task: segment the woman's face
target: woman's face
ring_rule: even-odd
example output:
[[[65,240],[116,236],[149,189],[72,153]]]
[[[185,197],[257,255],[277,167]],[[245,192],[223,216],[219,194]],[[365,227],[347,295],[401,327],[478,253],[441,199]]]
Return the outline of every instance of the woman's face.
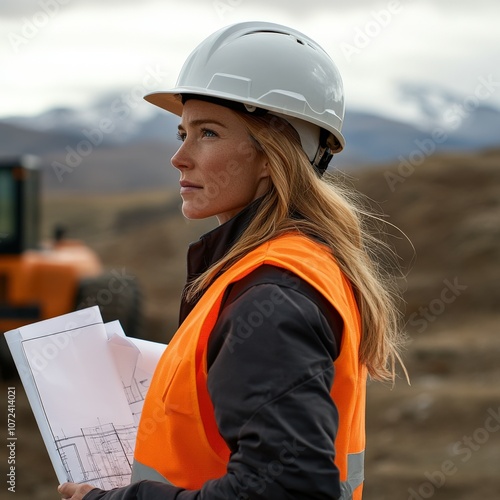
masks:
[[[254,200],[265,194],[268,188],[269,176],[267,159],[257,151],[243,123],[236,113],[228,108],[201,100],[190,99],[184,105],[178,134],[182,144],[172,159],[172,165],[180,171],[180,193],[183,201],[182,210],[185,217],[191,219],[200,219],[216,215],[220,224],[226,222]]]

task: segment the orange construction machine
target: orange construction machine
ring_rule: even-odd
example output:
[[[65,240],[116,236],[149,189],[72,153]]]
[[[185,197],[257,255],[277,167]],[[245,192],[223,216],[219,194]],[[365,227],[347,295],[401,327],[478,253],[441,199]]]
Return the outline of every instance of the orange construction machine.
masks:
[[[53,241],[42,246],[39,239],[40,217],[40,172],[37,159],[29,156],[0,159],[0,357],[2,378],[8,378],[16,373],[4,338],[3,332],[37,321],[56,316],[93,305],[99,305],[104,321],[119,319],[128,336],[139,337],[140,299],[139,288],[134,277],[126,274],[119,270],[105,271],[96,254],[80,241],[64,239],[63,230],[56,230]]]

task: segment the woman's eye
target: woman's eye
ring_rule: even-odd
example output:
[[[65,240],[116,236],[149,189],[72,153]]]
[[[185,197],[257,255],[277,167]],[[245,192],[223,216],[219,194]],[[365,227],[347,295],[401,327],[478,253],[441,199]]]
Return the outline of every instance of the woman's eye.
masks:
[[[202,129],[202,135],[206,137],[217,137],[217,135],[213,130],[207,129]]]
[[[208,129],[201,129],[201,136],[204,137],[210,137],[210,138],[214,137],[218,137],[217,133],[212,130]],[[187,137],[187,133],[183,131],[178,131],[176,135],[177,139],[183,142],[185,141]]]

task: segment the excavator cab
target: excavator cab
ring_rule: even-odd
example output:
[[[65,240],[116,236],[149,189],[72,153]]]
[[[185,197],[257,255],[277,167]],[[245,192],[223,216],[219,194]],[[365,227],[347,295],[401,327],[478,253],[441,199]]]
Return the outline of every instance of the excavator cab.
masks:
[[[39,188],[39,172],[35,157],[25,157],[22,162],[16,159],[5,160],[0,163],[0,254],[19,254],[30,248],[36,248],[39,240],[39,212],[37,204]]]
[[[40,241],[40,180],[41,172],[38,159],[30,156],[0,159],[0,367],[2,379],[9,378],[16,374],[3,333],[27,324],[98,304],[104,321],[119,320],[128,336],[140,337],[141,298],[138,285],[134,277],[117,269],[109,271],[104,269],[97,255],[81,241],[64,239],[62,231],[57,232],[53,241],[43,245]]]
[[[0,254],[19,254],[29,248],[36,248],[38,241],[39,216],[35,201],[36,201],[39,188],[39,172],[34,159],[27,157],[22,164],[17,160],[3,161],[0,165]]]
[[[11,275],[18,270],[14,263],[20,260],[25,251],[37,249],[39,241],[39,208],[38,204],[39,194],[39,171],[37,159],[29,156],[18,158],[9,158],[0,162],[0,326],[11,326],[39,319],[40,313],[38,304],[10,300],[12,280],[17,278]]]

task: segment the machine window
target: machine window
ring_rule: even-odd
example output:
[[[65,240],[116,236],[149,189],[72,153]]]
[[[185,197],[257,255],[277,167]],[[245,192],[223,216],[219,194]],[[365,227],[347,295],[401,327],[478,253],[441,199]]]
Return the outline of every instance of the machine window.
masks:
[[[15,231],[16,233],[16,216],[15,212],[16,208],[16,199],[15,192],[16,188],[15,181],[12,176],[12,170],[0,170],[0,247],[4,246],[7,242],[10,242],[16,238]]]

